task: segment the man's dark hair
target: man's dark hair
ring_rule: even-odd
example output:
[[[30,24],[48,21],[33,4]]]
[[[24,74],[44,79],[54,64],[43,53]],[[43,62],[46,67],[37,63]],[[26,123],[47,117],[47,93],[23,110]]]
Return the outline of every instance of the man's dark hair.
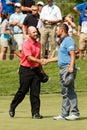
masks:
[[[64,30],[67,35],[68,33],[68,26],[65,24],[63,23],[58,25],[59,27],[60,28]]]

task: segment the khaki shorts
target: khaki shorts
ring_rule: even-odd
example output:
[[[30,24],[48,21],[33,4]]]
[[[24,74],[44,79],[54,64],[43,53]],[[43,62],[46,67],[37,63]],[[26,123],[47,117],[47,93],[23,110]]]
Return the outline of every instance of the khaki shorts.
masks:
[[[87,50],[87,34],[83,33],[80,34],[79,45],[79,49],[82,50]]]
[[[8,47],[8,40],[6,40],[0,37],[0,45],[3,47]]]
[[[22,50],[22,45],[24,41],[24,37],[23,34],[14,34],[14,39],[17,43],[18,50]]]

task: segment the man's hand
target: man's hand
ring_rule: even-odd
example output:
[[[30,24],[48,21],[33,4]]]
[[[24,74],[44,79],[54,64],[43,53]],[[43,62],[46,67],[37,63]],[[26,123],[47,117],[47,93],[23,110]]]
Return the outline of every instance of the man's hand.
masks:
[[[41,59],[41,65],[46,65],[47,63],[47,59]]]
[[[73,68],[71,67],[70,66],[68,70],[70,74],[71,73],[73,72]]]

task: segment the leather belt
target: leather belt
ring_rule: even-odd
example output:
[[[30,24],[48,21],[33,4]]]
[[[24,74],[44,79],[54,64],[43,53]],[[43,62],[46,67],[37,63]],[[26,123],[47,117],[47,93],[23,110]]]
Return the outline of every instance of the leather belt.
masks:
[[[39,69],[39,67],[31,67],[23,66],[21,65],[22,68],[25,68],[33,70]]]

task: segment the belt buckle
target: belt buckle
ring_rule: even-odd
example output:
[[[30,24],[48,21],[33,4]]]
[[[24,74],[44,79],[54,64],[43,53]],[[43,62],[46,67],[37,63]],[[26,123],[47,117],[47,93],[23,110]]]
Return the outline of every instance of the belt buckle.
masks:
[[[30,67],[30,69],[34,69],[34,67]]]

